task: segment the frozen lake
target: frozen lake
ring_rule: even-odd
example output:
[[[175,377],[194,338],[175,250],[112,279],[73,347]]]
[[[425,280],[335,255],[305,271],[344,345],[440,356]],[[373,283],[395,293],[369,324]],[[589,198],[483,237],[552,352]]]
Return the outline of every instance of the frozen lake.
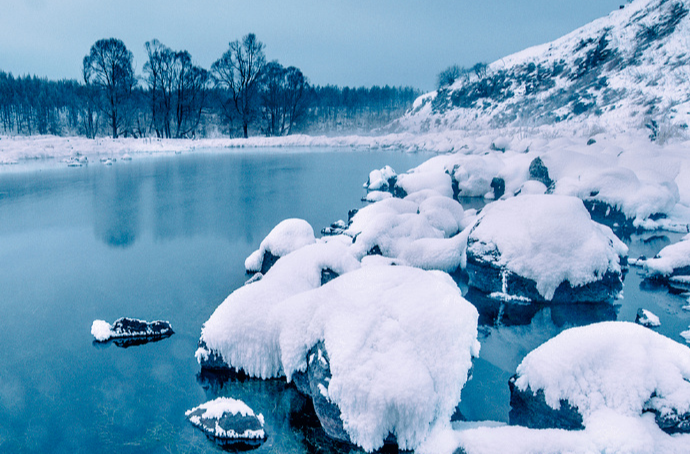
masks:
[[[268,440],[258,452],[303,452],[351,450],[325,439],[304,398],[281,381],[227,380],[200,374],[194,356],[201,326],[227,295],[245,282],[244,260],[279,221],[293,217],[305,218],[317,231],[338,219],[346,219],[349,208],[361,207],[362,185],[370,171],[388,164],[400,173],[423,162],[429,155],[354,151],[330,153],[295,150],[255,150],[230,154],[200,153],[118,162],[112,167],[94,163],[82,168],[41,168],[32,165],[0,172],[0,405],[0,452],[120,452],[135,453],[218,452],[218,448],[186,421],[183,412],[219,394],[241,399],[266,417]],[[634,320],[638,307],[649,309],[662,319],[659,331],[680,342],[679,333],[690,325],[690,313],[681,309],[686,299],[643,282],[633,267],[625,278],[624,297],[616,305],[561,307],[505,306],[467,295],[480,309],[482,351],[474,366],[474,378],[466,386],[460,408],[466,418],[507,420],[509,405],[508,379],[526,353],[567,327],[605,320]],[[170,320],[177,334],[160,342],[127,348],[92,346],[91,323],[94,319],[114,320],[122,316]],[[680,236],[648,234],[627,239],[631,257],[654,254]],[[463,276],[455,276],[464,291]]]

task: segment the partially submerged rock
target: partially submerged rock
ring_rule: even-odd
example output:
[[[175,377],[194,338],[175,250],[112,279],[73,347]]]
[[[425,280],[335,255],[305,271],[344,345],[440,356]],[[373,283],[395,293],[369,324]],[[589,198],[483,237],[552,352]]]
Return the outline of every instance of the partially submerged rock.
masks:
[[[191,423],[203,431],[208,436],[222,445],[237,447],[244,445],[248,447],[257,447],[265,441],[266,437],[264,429],[264,419],[262,414],[255,415],[254,411],[242,401],[224,397],[220,397],[187,411],[185,414]]]
[[[636,315],[635,323],[648,327],[660,327],[661,323],[658,317],[650,311],[642,308],[639,308]]]
[[[467,271],[469,275],[469,285],[481,291],[537,301],[558,302],[601,302],[613,299],[622,289],[622,264],[628,248],[606,227],[592,221],[580,200],[574,197],[547,195],[525,195],[488,205],[469,234],[467,245]]]
[[[583,428],[591,420],[613,412],[624,417],[639,417],[645,412],[653,413],[658,426],[667,433],[690,433],[690,348],[634,323],[620,322],[605,322],[567,330],[548,341],[527,355],[518,367],[516,376],[511,379],[511,423],[537,428]]]
[[[159,340],[171,336],[174,332],[169,322],[160,320],[149,322],[132,318],[122,317],[114,322],[112,325],[102,320],[95,320],[92,325],[91,332],[97,342],[106,342],[112,339],[115,343],[128,340],[132,342],[120,342],[123,347],[142,344],[152,340]]]
[[[690,276],[690,235],[686,235],[678,242],[665,247],[653,258],[643,261],[642,265],[645,272],[649,278],[667,281],[676,277],[675,282],[680,286],[686,283],[682,276]]]

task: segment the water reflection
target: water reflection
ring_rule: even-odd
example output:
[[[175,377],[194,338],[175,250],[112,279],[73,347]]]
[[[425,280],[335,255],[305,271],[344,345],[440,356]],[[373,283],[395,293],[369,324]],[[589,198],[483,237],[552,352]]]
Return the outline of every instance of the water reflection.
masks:
[[[292,384],[286,383],[284,379],[263,380],[250,378],[240,372],[219,372],[202,369],[197,375],[197,381],[204,390],[208,401],[219,397],[229,397],[242,400],[257,413],[262,413],[265,420],[265,429],[268,437],[265,443],[256,449],[256,453],[271,452],[293,452],[342,454],[363,452],[352,445],[331,439],[324,432],[316,415],[310,399],[298,392]]]
[[[141,230],[141,179],[137,172],[131,172],[129,168],[119,168],[110,169],[114,172],[103,173],[103,178],[95,179],[93,185],[93,199],[94,229],[96,237],[109,246],[121,248],[126,248],[133,245]]]

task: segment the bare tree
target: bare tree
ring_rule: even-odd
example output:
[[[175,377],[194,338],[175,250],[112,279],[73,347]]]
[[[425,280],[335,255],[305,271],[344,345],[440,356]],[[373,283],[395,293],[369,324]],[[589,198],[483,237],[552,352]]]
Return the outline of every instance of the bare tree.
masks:
[[[234,109],[242,122],[243,134],[247,139],[249,125],[255,120],[257,109],[257,97],[259,90],[259,80],[266,64],[263,43],[257,40],[255,34],[251,33],[244,37],[241,41],[237,40],[229,43],[229,48],[220,59],[213,63],[211,70],[216,86],[228,90]]]
[[[144,71],[147,75],[151,103],[152,123],[158,137],[179,138],[193,135],[200,122],[206,99],[209,77],[208,71],[194,65],[190,55],[187,51],[174,52],[156,40],[145,43],[149,59],[144,66]]]
[[[101,101],[98,105],[108,118],[112,129],[112,137],[117,139],[120,128],[127,122],[127,104],[131,96],[132,90],[136,83],[132,62],[133,58],[132,54],[120,40],[114,38],[98,40],[91,48],[89,55],[85,56],[83,62],[83,73],[86,83],[97,87],[102,93]]]

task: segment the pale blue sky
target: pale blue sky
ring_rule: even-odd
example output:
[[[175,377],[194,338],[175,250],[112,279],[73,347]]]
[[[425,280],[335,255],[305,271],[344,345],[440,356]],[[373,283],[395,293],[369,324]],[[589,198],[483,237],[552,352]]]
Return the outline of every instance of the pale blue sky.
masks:
[[[138,73],[145,63],[144,42],[156,38],[173,49],[187,49],[197,63],[207,68],[227,49],[228,42],[253,31],[265,44],[267,59],[278,59],[284,66],[297,65],[314,84],[363,85],[408,85],[432,90],[437,72],[454,63],[468,66],[480,61],[489,62],[527,47],[550,41],[616,9],[624,0],[304,0],[1,0],[4,4],[0,10],[0,70],[21,74],[36,74],[54,79],[80,77],[81,63],[93,43],[100,38],[117,37],[133,52]]]

